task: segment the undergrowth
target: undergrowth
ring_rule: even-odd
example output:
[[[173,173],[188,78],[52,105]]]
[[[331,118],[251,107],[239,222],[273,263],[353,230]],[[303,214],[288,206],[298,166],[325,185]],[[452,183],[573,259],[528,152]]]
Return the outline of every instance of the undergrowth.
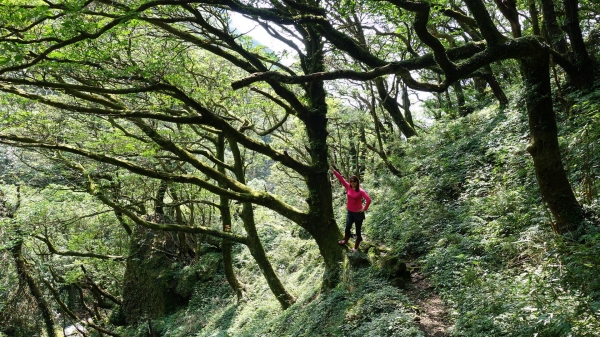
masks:
[[[400,178],[379,173],[365,179],[374,202],[364,227],[367,240],[385,244],[395,254],[413,262],[431,281],[445,302],[452,319],[451,335],[458,336],[595,336],[600,332],[600,256],[600,231],[598,227],[599,198],[600,152],[597,147],[600,134],[600,93],[593,91],[569,98],[572,103],[568,111],[558,111],[560,141],[567,170],[577,196],[589,213],[590,220],[577,240],[553,234],[551,230],[551,216],[541,200],[531,159],[525,150],[529,137],[523,101],[517,96],[507,108],[488,107],[463,118],[438,123],[402,148],[403,155],[394,162],[403,174]],[[199,285],[187,309],[151,323],[157,336],[424,336],[414,323],[415,310],[403,291],[392,287],[371,268],[349,269],[338,287],[327,293],[320,292],[322,261],[313,241],[300,239],[288,228],[277,225],[262,226],[261,234],[271,253],[270,258],[286,286],[299,299],[290,309],[282,311],[266,285],[246,249],[241,249],[236,255],[236,269],[247,286],[245,300],[238,304],[222,275]],[[142,325],[135,331],[129,329],[128,336],[147,336],[148,326]]]
[[[525,150],[528,139],[527,117],[519,97],[513,98],[513,106],[503,109],[488,107],[465,118],[441,122],[406,147],[406,154],[397,164],[406,175],[387,188],[392,197],[384,204],[378,205],[373,225],[367,227],[367,232],[377,240],[386,241],[405,258],[416,259],[448,305],[454,320],[453,336],[597,336],[600,332],[600,284],[596,275],[600,274],[600,233],[597,216],[599,209],[598,200],[600,152],[597,148],[600,132],[600,95],[596,89],[588,93],[570,97],[573,106],[567,111],[558,111],[560,141],[567,170],[577,196],[589,213],[590,219],[579,237],[554,235],[551,230],[551,216],[541,200],[531,159]]]
[[[193,296],[186,310],[139,325],[137,329],[125,331],[128,337],[150,336],[150,330],[157,336],[181,337],[186,336],[206,337],[211,336],[371,336],[424,336],[413,322],[415,314],[407,298],[400,289],[393,287],[386,281],[379,278],[372,268],[348,269],[338,287],[326,293],[321,292],[320,285],[323,270],[318,252],[310,240],[301,240],[286,233],[285,229],[272,227],[268,230],[275,236],[274,249],[282,253],[270,257],[274,265],[282,265],[278,271],[288,289],[299,297],[293,306],[283,311],[256,268],[246,265],[253,263],[248,251],[243,248],[237,255],[240,276],[246,284],[245,299],[240,303],[236,303],[234,295],[222,274],[208,282],[198,283]],[[297,259],[301,268],[290,262],[290,257]]]

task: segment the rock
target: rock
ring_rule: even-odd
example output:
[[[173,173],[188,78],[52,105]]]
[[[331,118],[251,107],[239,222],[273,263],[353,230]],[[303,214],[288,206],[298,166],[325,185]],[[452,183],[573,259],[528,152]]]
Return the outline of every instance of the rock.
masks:
[[[212,252],[201,256],[198,261],[193,265],[185,267],[178,272],[176,277],[177,285],[175,291],[175,293],[186,300],[191,298],[195,286],[197,282],[207,281],[213,278],[216,273],[217,273],[222,257],[221,253]]]
[[[407,287],[410,282],[410,278],[398,277],[394,278],[391,281],[392,286],[402,289],[408,288]]]
[[[367,254],[361,252],[357,250],[358,251],[352,252],[347,254],[348,260],[351,266],[357,268],[363,267],[367,267],[371,265],[371,263]]]
[[[109,319],[109,323],[115,326],[126,326],[127,324],[126,318],[123,310],[121,306],[115,306],[117,307],[113,308],[110,314]]]
[[[74,325],[69,326],[64,329],[64,336],[67,337],[77,337],[84,336],[83,334],[87,333],[87,330],[82,325],[78,324],[76,326]]]
[[[171,234],[161,231],[153,230],[140,226],[136,226],[131,237],[130,246],[130,251],[135,252],[127,258],[123,282],[123,297],[122,308],[127,324],[136,324],[147,317],[152,318],[160,317],[173,312],[187,304],[187,300],[176,294],[175,290],[177,285],[176,275],[181,266],[175,262],[172,256],[177,250],[177,246]]]
[[[401,261],[398,257],[394,256],[389,256],[391,257],[386,257],[381,260],[379,265],[383,272],[391,279],[397,278],[401,278],[410,279],[410,273],[407,269],[407,266],[405,262]]]
[[[406,263],[401,260],[396,256],[386,256],[379,261],[378,265],[383,275],[387,276],[393,286],[403,289],[407,287],[411,280],[411,276],[410,272],[407,267]]]

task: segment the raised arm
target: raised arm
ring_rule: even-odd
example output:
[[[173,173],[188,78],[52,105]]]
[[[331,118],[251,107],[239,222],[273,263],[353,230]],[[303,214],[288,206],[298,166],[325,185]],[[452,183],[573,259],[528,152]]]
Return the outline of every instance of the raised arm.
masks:
[[[330,165],[330,169],[334,172],[333,173],[341,184],[347,189],[350,187],[349,183],[345,180],[343,176],[339,173],[331,166]]]

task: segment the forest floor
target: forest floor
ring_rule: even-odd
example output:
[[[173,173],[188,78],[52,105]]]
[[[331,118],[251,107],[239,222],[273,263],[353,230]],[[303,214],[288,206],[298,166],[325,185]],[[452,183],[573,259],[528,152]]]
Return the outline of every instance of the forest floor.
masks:
[[[425,334],[426,337],[443,337],[450,336],[450,331],[451,325],[449,315],[443,302],[434,289],[434,288],[420,272],[413,272],[411,275],[411,282],[407,288],[406,293],[416,306],[418,315],[415,319],[416,323]]]

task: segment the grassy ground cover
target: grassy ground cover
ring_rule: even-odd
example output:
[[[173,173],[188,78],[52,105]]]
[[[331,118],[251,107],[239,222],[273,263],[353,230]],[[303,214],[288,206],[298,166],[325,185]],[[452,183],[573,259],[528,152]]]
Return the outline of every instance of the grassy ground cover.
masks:
[[[399,150],[395,161],[404,176],[400,178],[378,172],[367,177],[365,184],[375,201],[365,224],[367,241],[385,244],[391,253],[409,261],[428,278],[442,298],[451,318],[451,327],[446,334],[456,336],[596,336],[600,331],[600,283],[597,278],[600,273],[600,234],[594,214],[599,211],[598,193],[599,183],[600,94],[593,90],[587,93],[570,96],[570,108],[558,112],[565,163],[578,198],[590,212],[590,220],[577,238],[555,236],[551,231],[551,217],[540,198],[530,158],[525,150],[528,141],[527,122],[520,96],[513,97],[511,106],[501,109],[493,105],[460,119],[441,121]],[[298,298],[297,304],[282,312],[268,289],[247,251],[241,249],[236,256],[236,269],[247,286],[245,300],[237,304],[222,274],[210,281],[198,284],[188,309],[151,323],[156,335],[171,336],[425,336],[414,321],[420,310],[404,290],[392,286],[375,267],[348,270],[341,285],[326,294],[320,291],[321,261],[315,245],[309,240],[302,240],[289,229],[280,225],[262,225],[261,232],[271,258],[285,284]],[[148,336],[148,325],[142,325],[136,330],[128,330],[130,336]]]

